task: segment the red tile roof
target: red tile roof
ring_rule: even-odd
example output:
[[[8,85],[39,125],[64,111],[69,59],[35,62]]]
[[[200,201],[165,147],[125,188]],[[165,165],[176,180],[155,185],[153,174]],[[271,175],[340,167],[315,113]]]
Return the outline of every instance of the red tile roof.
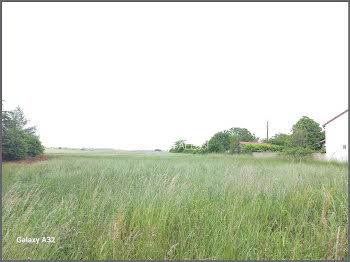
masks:
[[[241,141],[238,143],[243,144],[258,144],[265,145],[269,145],[271,144],[259,142],[249,142]]]
[[[331,122],[345,113],[349,111],[348,110],[347,108],[346,110],[335,117],[330,120],[321,126],[323,126],[324,127]]]

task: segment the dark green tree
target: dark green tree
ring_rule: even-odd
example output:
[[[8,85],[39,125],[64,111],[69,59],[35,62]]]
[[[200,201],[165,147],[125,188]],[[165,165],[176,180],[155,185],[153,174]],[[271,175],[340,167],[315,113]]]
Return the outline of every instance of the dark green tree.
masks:
[[[27,134],[26,133],[25,138],[27,145],[27,155],[31,157],[33,157],[37,155],[42,154],[44,150],[44,148],[41,143],[38,136],[31,134]]]
[[[218,152],[216,153],[222,152],[220,153],[228,151],[230,148],[230,140],[231,136],[229,132],[227,131],[217,132],[209,141],[208,144],[208,151],[211,152]]]
[[[277,135],[276,133],[273,137],[269,138],[268,143],[276,145],[284,146],[288,145],[287,144],[288,135],[287,134],[279,133]]]
[[[288,137],[287,142],[286,142],[289,147],[300,147],[304,148],[308,147],[307,134],[306,130],[302,129],[294,129],[293,133],[289,136]]]
[[[185,147],[186,143],[185,145],[186,140],[182,139],[181,140],[177,140],[174,144],[174,145],[169,151],[169,152],[176,153],[180,153],[184,151]]]
[[[27,127],[28,121],[24,115],[23,111],[19,106],[15,110],[11,111],[2,111],[2,156],[3,160],[19,160],[35,156],[44,152],[44,147],[42,146],[38,136],[36,134],[36,127]]]
[[[233,127],[235,128],[231,128],[229,131],[231,135],[236,135],[238,136],[240,141],[251,142],[256,142],[258,141],[258,137],[257,139],[254,134],[251,133],[248,129],[244,128]]]
[[[209,148],[208,144],[209,146],[209,142],[210,141],[206,140],[201,147],[201,152],[204,153],[208,153],[209,152]]]
[[[240,143],[239,143],[240,141],[238,135],[232,135],[230,138],[230,149],[229,149],[231,154],[238,153],[240,152]]]
[[[28,145],[26,141],[26,136],[22,130],[15,129],[13,128],[9,128],[11,129],[2,130],[2,159],[6,161],[9,160],[20,160],[24,159],[29,156],[27,155],[28,149]]]
[[[180,148],[184,148],[186,140],[182,139],[183,140],[179,140],[175,142],[175,148],[180,149]]]
[[[293,126],[292,130],[293,132],[292,136],[296,131],[297,130],[304,130],[307,142],[307,147],[314,150],[318,150],[322,148],[322,145],[318,143],[325,138],[324,133],[322,130],[321,126],[317,122],[310,118],[306,116],[304,116]]]

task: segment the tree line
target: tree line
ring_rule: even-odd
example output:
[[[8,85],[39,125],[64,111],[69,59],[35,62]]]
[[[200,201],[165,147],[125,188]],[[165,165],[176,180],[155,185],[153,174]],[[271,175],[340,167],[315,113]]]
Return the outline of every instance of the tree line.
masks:
[[[6,111],[2,110],[2,160],[8,161],[11,160],[21,160],[35,156],[43,153],[44,149],[36,132],[36,126],[28,127],[29,120],[25,116],[22,109],[18,105],[14,110],[10,111]]]
[[[201,146],[196,146],[192,144],[186,144],[186,140],[182,139],[175,142],[174,146],[170,150],[170,152],[175,153],[229,153],[233,154],[238,153],[263,152],[269,151],[272,152],[283,152],[292,155],[303,155],[319,151],[323,151],[321,141],[325,139],[325,133],[322,129],[319,123],[306,116],[302,116],[293,126],[290,134],[279,133],[268,139],[260,139],[253,134],[248,129],[244,128],[234,127],[228,130],[220,131],[215,134]],[[245,144],[239,142],[263,142],[268,144]]]

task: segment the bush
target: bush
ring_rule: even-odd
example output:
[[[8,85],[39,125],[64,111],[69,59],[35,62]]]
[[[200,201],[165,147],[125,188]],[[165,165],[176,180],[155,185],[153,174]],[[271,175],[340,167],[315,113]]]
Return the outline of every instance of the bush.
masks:
[[[231,135],[236,135],[238,136],[240,141],[251,142],[257,142],[258,140],[259,139],[247,129],[245,128],[234,127],[229,130],[229,131]]]
[[[6,161],[13,160],[22,160],[26,158],[27,156],[28,149],[28,145],[26,141],[24,132],[23,131],[12,128],[10,129],[2,132],[2,159]]]
[[[203,153],[202,149],[198,148],[194,149],[185,149],[181,152],[183,153],[192,154],[198,154]]]
[[[231,154],[238,153],[239,153],[241,149],[240,146],[239,136],[237,135],[232,135],[230,139],[230,150],[229,150]]]
[[[296,135],[299,136],[304,136],[302,143],[306,143],[306,146],[297,144],[294,146],[301,146],[308,147],[311,149],[316,150],[320,150],[322,146],[319,142],[320,141],[324,139],[325,139],[325,133],[322,129],[319,124],[312,119],[306,116],[303,116],[292,128],[293,132],[292,136],[301,130],[305,132],[301,135]]]
[[[289,147],[301,147],[306,148],[308,144],[307,135],[307,131],[303,129],[294,129],[292,134],[287,138],[286,142]]]
[[[25,138],[26,138],[25,140],[28,146],[27,155],[31,157],[33,157],[37,155],[42,154],[44,151],[44,147],[42,146],[40,141],[38,137],[34,135],[26,135]]]
[[[200,153],[204,154],[209,153],[209,149],[208,145],[209,141],[208,140],[206,141],[205,142],[201,147],[200,149]]]
[[[17,107],[14,111],[2,111],[2,159],[6,161],[9,160],[22,160],[26,158],[35,156],[43,153],[44,149],[37,135],[35,135],[36,129],[35,127],[27,127],[28,120],[25,117],[21,108]]]
[[[230,140],[231,136],[229,132],[223,131],[224,132],[219,132],[217,133],[209,140],[208,145],[208,151],[211,152],[222,153],[228,151],[230,148]]]
[[[241,153],[245,153],[260,152],[279,152],[283,151],[284,147],[276,145],[271,145],[253,144],[242,144],[241,147]]]
[[[269,139],[268,139],[267,143],[274,144],[274,145],[287,146],[288,137],[290,137],[286,134],[281,133],[274,135],[274,136]]]
[[[176,141],[174,145],[169,151],[169,152],[174,153],[181,153],[185,148],[185,141],[187,141],[183,139],[181,140]]]
[[[2,156],[3,160],[7,161],[16,160],[21,160],[41,154],[44,152],[44,148],[41,143],[38,137],[34,135],[30,134],[25,134],[24,131],[12,128],[11,129],[3,131],[2,138],[3,139],[2,144]]]
[[[185,144],[184,142],[180,144],[180,142],[184,141],[186,140],[180,140],[174,143],[176,144],[169,150],[169,152],[174,153],[188,153],[193,151],[194,150],[198,150],[201,148],[192,144]]]
[[[309,148],[296,147],[292,147],[290,148],[286,148],[282,151],[282,155],[284,155],[294,157],[304,157],[311,156],[311,154],[315,152],[315,151]]]

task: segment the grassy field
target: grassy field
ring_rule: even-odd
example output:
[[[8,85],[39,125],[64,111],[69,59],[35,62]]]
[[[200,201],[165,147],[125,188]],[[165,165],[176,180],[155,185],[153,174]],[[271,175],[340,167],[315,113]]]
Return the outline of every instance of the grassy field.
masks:
[[[3,259],[79,260],[84,259],[96,260],[119,259],[238,259],[242,260],[305,259],[348,258],[348,164],[276,159],[257,159],[247,156],[211,155],[189,155],[165,153],[150,153],[114,151],[68,152],[50,150],[47,154],[53,159],[30,165],[5,164],[2,168],[2,248]],[[55,237],[55,243],[16,243],[17,236],[34,238]]]

